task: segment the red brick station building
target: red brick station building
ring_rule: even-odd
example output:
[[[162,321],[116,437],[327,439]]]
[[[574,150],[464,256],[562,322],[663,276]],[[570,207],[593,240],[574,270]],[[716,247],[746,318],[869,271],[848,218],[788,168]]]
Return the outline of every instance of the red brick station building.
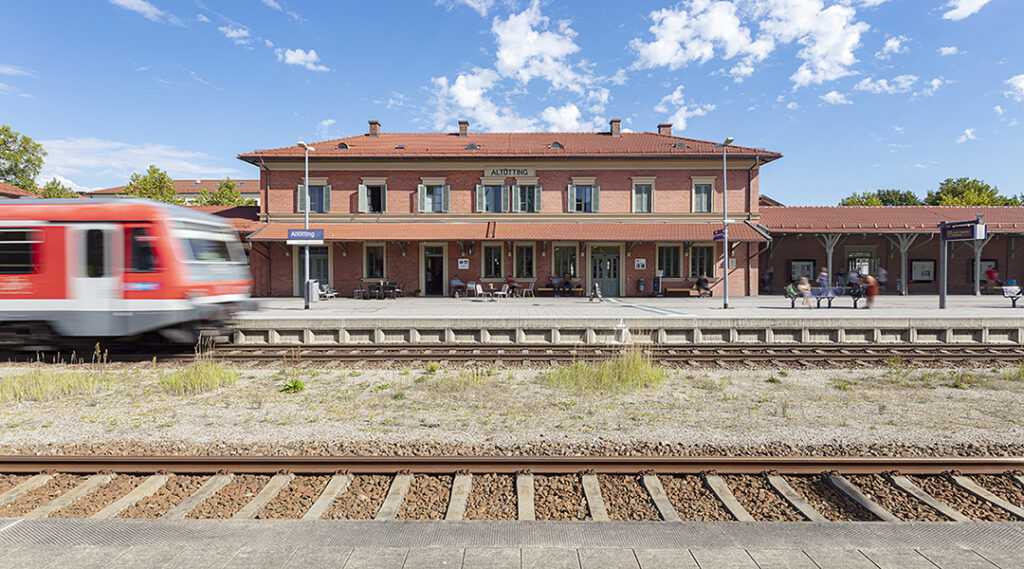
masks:
[[[727,188],[722,187],[722,149],[711,142],[672,136],[670,124],[659,124],[657,132],[621,132],[619,120],[612,120],[606,133],[474,133],[464,120],[456,133],[387,133],[373,120],[366,134],[311,144],[309,155],[310,228],[324,230],[324,245],[310,247],[311,277],[332,286],[344,297],[381,280],[398,283],[409,295],[448,296],[452,277],[499,288],[510,275],[520,285],[546,289],[552,276],[569,275],[577,287],[590,291],[597,282],[605,296],[642,296],[651,294],[653,277],[660,271],[665,293],[688,294],[697,275],[707,275],[716,294],[722,286],[722,245],[713,234],[722,227],[723,189],[730,219],[729,293],[746,296],[780,291],[792,275],[814,277],[831,255],[833,270],[887,268],[890,290],[909,281],[909,292],[936,291],[937,222],[971,219],[982,212],[991,234],[980,253],[983,268],[993,263],[1003,278],[1019,278],[1024,237],[1024,208],[865,208],[769,206],[759,194],[760,168],[782,156],[769,150],[729,146]],[[288,229],[303,229],[305,149],[290,146],[244,153],[238,158],[259,168],[259,214],[248,237],[256,296],[300,296],[303,247],[287,245]],[[975,244],[968,243],[955,249],[949,272],[952,291],[971,291]]]

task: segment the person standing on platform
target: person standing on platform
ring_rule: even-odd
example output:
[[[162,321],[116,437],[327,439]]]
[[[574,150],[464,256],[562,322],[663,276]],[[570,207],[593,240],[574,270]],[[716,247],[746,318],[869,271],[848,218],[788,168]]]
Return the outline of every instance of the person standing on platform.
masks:
[[[820,287],[829,287],[829,276],[827,272],[827,268],[822,267],[817,277],[817,281]]]
[[[994,293],[994,287],[1001,284],[999,281],[999,276],[997,270],[993,267],[989,267],[985,272],[986,288],[989,293]]]
[[[879,284],[879,293],[883,292],[887,286],[888,278],[888,272],[885,268],[880,266],[878,270],[877,280]]]
[[[863,284],[865,288],[866,304],[866,309],[871,309],[873,306],[875,297],[879,294],[879,281],[873,276],[869,274],[865,274],[863,280]]]

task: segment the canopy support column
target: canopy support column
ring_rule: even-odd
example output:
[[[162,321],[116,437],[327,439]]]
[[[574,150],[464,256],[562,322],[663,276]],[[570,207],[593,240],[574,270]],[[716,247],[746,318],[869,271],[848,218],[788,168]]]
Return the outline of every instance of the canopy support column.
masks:
[[[827,258],[827,264],[828,278],[831,283],[833,276],[833,255],[837,246],[845,240],[845,236],[838,234],[822,234],[817,236],[818,241],[822,244],[825,250]]]
[[[982,250],[987,243],[991,240],[992,236],[990,235],[983,240],[977,240],[971,241],[975,256],[974,263],[974,296],[980,296],[981,292],[980,287],[980,278],[982,273],[981,268],[981,256]]]
[[[901,255],[900,274],[900,289],[899,293],[904,296],[908,295],[909,286],[908,263],[907,255],[910,248],[917,238],[918,234],[910,234],[903,233],[895,235],[895,240],[892,236],[888,236],[891,242],[895,243],[899,250]]]

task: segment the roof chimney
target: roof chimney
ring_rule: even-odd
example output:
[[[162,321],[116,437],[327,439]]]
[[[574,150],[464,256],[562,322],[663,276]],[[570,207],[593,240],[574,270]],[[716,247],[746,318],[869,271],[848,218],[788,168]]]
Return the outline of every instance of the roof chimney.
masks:
[[[469,124],[468,120],[458,120],[459,128],[459,137],[466,137],[468,134],[468,128]]]
[[[621,133],[621,119],[615,118],[610,120],[610,133],[612,137],[620,137]]]
[[[668,136],[672,136],[672,123],[662,123],[658,125],[658,134]]]
[[[376,120],[369,120],[369,136],[374,137],[378,136],[380,133],[380,122]]]

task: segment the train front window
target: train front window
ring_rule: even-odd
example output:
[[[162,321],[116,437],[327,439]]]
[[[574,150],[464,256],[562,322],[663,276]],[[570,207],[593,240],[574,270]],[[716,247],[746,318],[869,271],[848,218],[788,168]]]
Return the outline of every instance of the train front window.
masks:
[[[225,228],[190,222],[176,222],[175,236],[181,240],[185,254],[190,262],[215,263],[236,263],[243,264],[247,262],[245,252],[235,233]]]
[[[0,274],[30,274],[35,272],[35,244],[40,242],[38,231],[24,229],[2,229],[0,233]]]
[[[154,272],[157,268],[157,264],[152,245],[153,237],[149,236],[148,231],[142,227],[136,227],[130,229],[128,248],[129,246],[130,272],[139,273],[147,273]]]
[[[191,259],[196,261],[209,262],[232,262],[227,242],[208,239],[189,238],[185,240],[189,250]]]
[[[86,276],[90,278],[95,278],[104,277],[106,272],[106,236],[103,230],[95,229],[91,229],[86,232],[85,247],[85,268]]]

